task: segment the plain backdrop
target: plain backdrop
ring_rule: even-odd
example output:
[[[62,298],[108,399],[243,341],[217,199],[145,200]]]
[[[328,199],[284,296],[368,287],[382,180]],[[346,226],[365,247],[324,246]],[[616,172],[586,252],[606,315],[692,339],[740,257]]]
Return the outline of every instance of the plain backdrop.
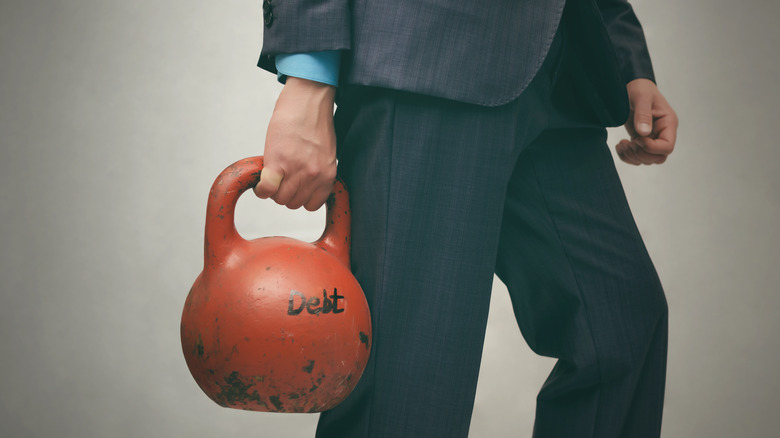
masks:
[[[261,2],[217,1],[1,0],[0,15],[0,435],[4,437],[312,437],[317,415],[251,413],[220,408],[204,396],[187,371],[179,341],[179,322],[186,293],[201,268],[206,195],[215,176],[233,160],[262,153],[265,130],[280,86],[273,76],[254,67],[262,40]],[[677,150],[664,166],[639,168],[617,163],[631,206],[666,289],[672,314],[664,437],[700,438],[777,436],[779,348],[780,215],[777,137],[780,68],[778,62],[780,3],[770,0],[637,0],[633,3],[644,25],[662,91],[677,110],[681,121]],[[505,288],[496,280],[471,437],[528,437],[531,433],[535,394],[554,362],[529,352],[514,322]],[[247,237],[280,234],[314,240],[322,230],[324,213],[293,212],[246,195],[238,204],[237,227]],[[614,145],[623,133],[613,129],[609,140]]]

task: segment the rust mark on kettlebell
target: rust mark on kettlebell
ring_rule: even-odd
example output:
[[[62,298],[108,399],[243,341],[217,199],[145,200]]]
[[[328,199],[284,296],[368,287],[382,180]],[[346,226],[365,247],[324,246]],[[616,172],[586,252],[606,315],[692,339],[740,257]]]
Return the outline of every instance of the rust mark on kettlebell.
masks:
[[[276,409],[277,411],[281,411],[283,408],[283,402],[280,400],[279,395],[271,395],[273,396],[269,396],[269,399]]]
[[[195,345],[196,353],[198,357],[198,358],[202,360],[204,355],[205,350],[202,339],[201,335],[199,333],[197,341]]]
[[[360,342],[365,345],[365,348],[368,349],[369,347],[369,337],[364,332],[360,331],[359,334]]]
[[[251,401],[264,406],[268,406],[261,398],[259,394],[256,390],[249,393],[248,390],[254,385],[244,383],[238,371],[234,371],[224,378],[225,383],[220,385],[221,392],[216,396],[215,401],[223,407],[229,407],[237,403],[245,403]]]
[[[302,370],[307,373],[310,374],[312,373],[314,367],[315,361],[313,360],[308,360],[309,364],[306,366],[302,367]]]

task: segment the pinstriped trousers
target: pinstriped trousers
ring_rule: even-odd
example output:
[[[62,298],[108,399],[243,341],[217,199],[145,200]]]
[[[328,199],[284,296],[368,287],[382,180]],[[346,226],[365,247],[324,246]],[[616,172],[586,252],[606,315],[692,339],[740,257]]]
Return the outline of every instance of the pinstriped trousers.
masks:
[[[371,359],[354,392],[338,407],[320,416],[317,438],[456,438],[467,437],[477,381],[494,272],[507,285],[521,332],[534,352],[559,359],[537,397],[534,437],[659,437],[665,380],[667,336],[667,308],[663,290],[630,212],[606,142],[606,129],[592,121],[577,95],[567,64],[565,42],[558,39],[540,72],[520,98],[506,106],[487,108],[390,90],[354,88],[343,94],[336,117],[339,146],[339,172],[352,193],[352,268],[366,293],[375,326]]]

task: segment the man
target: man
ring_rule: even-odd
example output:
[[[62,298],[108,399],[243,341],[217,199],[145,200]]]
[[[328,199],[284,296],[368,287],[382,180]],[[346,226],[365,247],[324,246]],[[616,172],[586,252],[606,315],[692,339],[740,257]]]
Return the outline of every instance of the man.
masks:
[[[667,312],[663,291],[631,216],[607,146],[605,127],[625,123],[631,138],[616,145],[620,159],[631,164],[662,163],[673,149],[678,119],[655,85],[642,30],[629,4],[623,0],[493,0],[485,3],[444,0],[400,0],[388,3],[365,0],[264,0],[264,45],[259,65],[286,80],[267,131],[264,170],[255,194],[291,208],[318,209],[326,200],[335,177],[337,149],[339,173],[351,191],[353,271],[367,294],[374,328],[371,359],[355,391],[337,408],[320,415],[318,438],[463,437],[468,435],[494,271],[507,285],[522,334],[535,352],[560,359],[538,395],[534,437],[659,437],[665,377]],[[339,103],[334,122],[333,112],[337,91]]]

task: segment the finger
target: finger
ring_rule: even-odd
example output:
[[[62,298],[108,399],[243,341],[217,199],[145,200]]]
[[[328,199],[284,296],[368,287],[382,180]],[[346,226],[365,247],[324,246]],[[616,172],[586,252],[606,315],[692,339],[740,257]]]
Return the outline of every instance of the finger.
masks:
[[[637,134],[641,136],[649,136],[653,130],[653,114],[652,107],[653,103],[651,97],[644,95],[634,102],[633,115],[633,125]]]
[[[293,209],[299,208],[300,204],[296,205],[293,203],[300,190],[300,182],[291,177],[285,177],[276,193],[270,198],[280,205]]]
[[[678,122],[676,116],[672,113],[671,115],[665,116],[658,119],[655,123],[656,128],[655,129],[656,133],[652,137],[656,139],[660,142],[659,146],[666,148],[663,152],[668,154],[672,152],[676,143]]]
[[[639,150],[654,155],[661,155],[666,156],[672,153],[674,148],[674,143],[663,137],[655,138],[644,137],[633,140]]]
[[[632,141],[623,140],[617,147],[620,158],[624,161],[630,164],[637,165],[646,164],[644,165],[655,164],[660,164],[666,161],[667,155],[665,154],[655,154],[645,151],[639,144],[639,139]]]
[[[632,109],[629,113],[629,116],[626,123],[625,122],[624,126],[630,138],[635,138],[639,136],[639,135],[634,127],[634,112]]]
[[[632,158],[640,164],[660,164],[666,161],[668,154],[662,152],[656,153],[650,151],[652,150],[664,150],[664,148],[656,147],[648,147],[648,144],[652,144],[656,141],[654,139],[642,137],[644,138],[638,138],[630,142],[630,145]]]
[[[643,164],[647,165],[654,164],[661,164],[666,161],[667,155],[652,154],[645,151],[641,149],[637,148],[634,155],[636,160]]]
[[[264,199],[272,197],[277,193],[281,184],[283,177],[283,172],[277,168],[267,167],[262,170],[258,184],[254,188],[255,195]]]
[[[618,155],[621,160],[628,164],[637,165],[641,164],[635,156],[635,152],[630,141],[624,139],[619,142],[616,146],[616,151]]]
[[[316,211],[326,202],[332,191],[332,183],[326,186],[321,188],[313,193],[310,199],[304,204],[304,208],[309,211]]]
[[[303,190],[297,190],[293,196],[288,200],[283,203],[287,208],[295,210],[303,206],[309,199],[308,193]]]

